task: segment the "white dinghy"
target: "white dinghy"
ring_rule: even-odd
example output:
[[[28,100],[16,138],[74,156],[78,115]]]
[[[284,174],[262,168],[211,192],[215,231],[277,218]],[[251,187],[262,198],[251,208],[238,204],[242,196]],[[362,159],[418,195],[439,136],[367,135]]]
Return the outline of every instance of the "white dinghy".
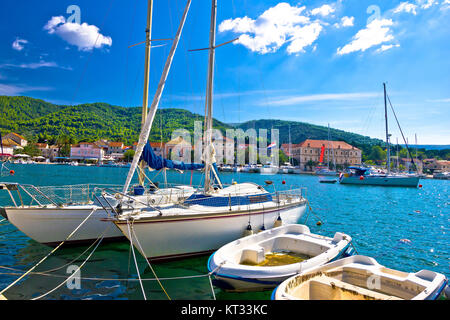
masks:
[[[265,231],[236,240],[222,247],[211,256],[208,262],[208,270],[213,273],[214,277],[213,283],[218,287],[228,291],[249,291],[264,290],[273,288],[286,279],[305,270],[322,265],[346,255],[350,251],[351,237],[345,234],[337,232],[332,238],[310,233],[308,226],[296,224],[291,224]]]
[[[272,299],[277,300],[435,300],[441,295],[447,283],[446,277],[442,274],[427,270],[422,270],[415,273],[408,273],[386,268],[378,263],[375,259],[365,256],[356,255],[333,262],[324,266],[315,268],[292,277],[286,280],[275,289],[272,295]]]

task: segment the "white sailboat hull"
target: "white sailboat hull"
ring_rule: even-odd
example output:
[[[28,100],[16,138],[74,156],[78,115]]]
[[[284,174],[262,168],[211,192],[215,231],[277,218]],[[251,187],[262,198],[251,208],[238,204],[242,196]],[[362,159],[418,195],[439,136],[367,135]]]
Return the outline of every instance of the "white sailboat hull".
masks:
[[[376,175],[370,176],[363,176],[362,180],[360,176],[348,176],[342,175],[340,179],[340,183],[343,184],[367,185],[384,186],[392,186],[413,187],[417,187],[419,182],[419,177],[415,176],[374,176]]]
[[[50,245],[57,245],[66,239],[83,221],[92,211],[94,207],[90,205],[85,206],[73,206],[61,208],[54,207],[44,208],[34,207],[20,208],[5,208],[6,215],[11,224],[12,224],[29,237],[40,243]],[[124,239],[123,234],[115,226],[113,222],[107,221],[108,215],[100,206],[98,209],[67,242],[74,244],[87,242],[91,242],[98,238],[104,233],[104,240],[117,240]]]
[[[258,231],[264,225],[266,229],[272,228],[278,217],[279,212],[283,223],[297,224],[307,209],[304,201],[296,205],[278,211],[275,207],[272,211],[256,212],[250,215],[245,212],[230,214],[225,212],[199,217],[188,216],[184,217],[174,216],[170,219],[155,218],[142,221],[137,220],[131,222],[133,230],[133,242],[137,248],[142,247],[144,252],[140,250],[142,255],[151,261],[159,261],[170,260],[210,253],[227,243],[242,237],[250,221],[254,231]],[[126,237],[131,239],[126,220],[115,222]],[[136,237],[140,245],[136,245]]]
[[[264,167],[260,168],[260,174],[265,175],[277,174],[279,172],[279,168],[277,167]]]

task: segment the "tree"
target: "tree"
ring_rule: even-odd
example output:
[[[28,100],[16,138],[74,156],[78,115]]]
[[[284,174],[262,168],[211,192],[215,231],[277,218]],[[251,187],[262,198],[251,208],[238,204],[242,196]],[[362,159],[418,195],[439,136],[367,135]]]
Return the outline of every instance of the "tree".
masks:
[[[317,164],[318,163],[312,160],[309,160],[306,164],[306,166],[310,168],[311,172],[313,168],[313,166],[314,168]]]
[[[379,146],[373,146],[371,149],[371,151],[368,157],[370,161],[371,160],[372,160],[376,162],[380,162],[386,158],[386,151],[385,151]]]
[[[129,150],[125,151],[124,156],[125,161],[128,162],[132,161],[135,154],[135,151],[131,149],[127,149]]]

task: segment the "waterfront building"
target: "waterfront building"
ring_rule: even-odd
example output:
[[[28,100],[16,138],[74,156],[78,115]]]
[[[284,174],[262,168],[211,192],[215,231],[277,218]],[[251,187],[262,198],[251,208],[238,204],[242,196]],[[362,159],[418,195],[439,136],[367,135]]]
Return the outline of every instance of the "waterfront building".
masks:
[[[428,160],[424,166],[427,170],[428,169],[432,171],[449,172],[450,172],[450,161],[446,160],[426,159],[427,160]]]
[[[300,143],[291,145],[291,157],[297,161],[301,169],[306,171],[310,169],[308,164],[312,161],[317,164],[319,163],[322,147],[325,147],[323,163],[326,164],[328,160],[333,164],[333,157],[336,164],[340,166],[361,165],[362,155],[362,151],[359,149],[343,141],[338,141],[316,140],[308,139]],[[289,144],[283,144],[282,149],[288,156]]]
[[[83,142],[79,144],[71,147],[70,158],[73,160],[90,160],[101,161],[104,157],[104,150],[93,143]]]
[[[27,146],[28,142],[24,137],[16,133],[12,132],[10,133],[9,133],[3,137],[3,140],[7,140],[9,139],[13,141],[20,146],[23,147]]]

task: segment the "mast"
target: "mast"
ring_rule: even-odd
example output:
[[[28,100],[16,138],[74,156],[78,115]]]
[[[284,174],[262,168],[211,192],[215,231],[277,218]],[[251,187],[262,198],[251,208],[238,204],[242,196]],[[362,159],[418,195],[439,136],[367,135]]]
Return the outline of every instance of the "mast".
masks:
[[[327,160],[327,166],[329,170],[330,168],[329,169],[330,162],[329,158],[330,152],[330,127],[328,122],[328,145]]]
[[[148,0],[147,22],[147,26],[145,31],[146,33],[145,63],[144,76],[144,85],[143,100],[142,113],[141,128],[143,127],[146,121],[148,110],[148,94],[149,88],[150,66],[151,39],[152,29],[152,20],[153,4],[153,0]],[[139,185],[144,186],[144,174],[145,162],[141,161],[139,164]]]
[[[215,52],[216,25],[217,7],[217,0],[212,0],[211,15],[210,37],[209,42],[209,52],[208,75],[206,105],[207,112],[206,113],[207,118],[206,121],[206,126],[205,130],[206,142],[205,151],[206,149],[205,166],[205,193],[209,191],[211,186],[210,175],[212,167],[211,155],[212,141],[212,125],[213,103],[213,84],[214,74]]]
[[[291,160],[291,138],[290,123],[289,125],[289,164],[292,165]]]
[[[399,170],[399,148],[398,141],[398,137],[396,138],[397,148],[397,173],[401,172]]]
[[[390,146],[389,141],[388,124],[387,105],[387,98],[386,89],[386,85],[387,84],[383,83],[384,90],[384,94],[385,112],[385,119],[386,135],[387,153],[387,167],[388,175],[390,172]]]
[[[133,176],[137,167],[145,145],[148,140],[154,118],[160,102],[161,98],[173,60],[181,35],[187,16],[190,6],[192,0],[188,0],[184,10],[183,15],[171,48],[164,67],[159,83],[143,127],[142,127],[138,143],[134,157],[123,188],[123,193],[126,193],[131,182]]]

